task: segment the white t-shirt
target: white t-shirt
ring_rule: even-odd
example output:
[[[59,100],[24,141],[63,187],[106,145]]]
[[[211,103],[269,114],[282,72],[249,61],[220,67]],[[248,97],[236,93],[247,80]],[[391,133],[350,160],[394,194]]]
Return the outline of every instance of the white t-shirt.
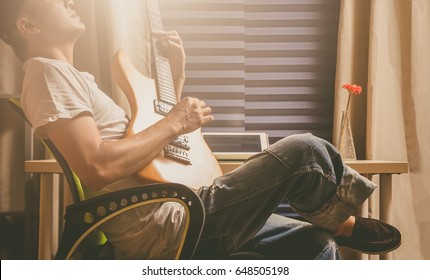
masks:
[[[92,114],[103,141],[113,141],[123,138],[129,123],[126,113],[98,88],[93,76],[88,73],[79,71],[69,64],[63,61],[37,57],[27,60],[24,65],[25,74],[21,99],[22,107],[29,121],[39,137],[46,138],[46,134],[43,126],[59,119],[71,119],[85,112]],[[107,237],[114,247],[116,257],[122,259],[166,259],[174,258],[174,254],[181,238],[183,226],[184,209],[177,203],[165,203],[163,204],[153,204],[132,210],[118,216],[106,223],[102,228]],[[124,188],[139,185],[131,176],[110,184],[97,193],[87,190],[86,194],[91,197],[99,194]],[[163,237],[161,243],[159,236]]]
[[[61,119],[71,119],[84,112],[92,114],[98,129],[103,140],[116,140],[122,138],[127,128],[129,121],[125,112],[118,106],[105,94],[99,89],[92,75],[85,72],[80,72],[68,63],[62,61],[43,58],[32,58],[25,62],[24,66],[25,76],[21,101],[25,113],[40,138],[47,138],[43,130],[43,125]]]

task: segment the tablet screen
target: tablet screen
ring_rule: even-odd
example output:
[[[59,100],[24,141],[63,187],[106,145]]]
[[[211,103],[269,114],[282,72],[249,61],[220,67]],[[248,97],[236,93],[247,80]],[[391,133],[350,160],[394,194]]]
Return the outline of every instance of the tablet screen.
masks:
[[[203,133],[204,138],[210,148],[215,155],[218,159],[235,160],[242,160],[247,158],[252,155],[261,151],[268,146],[267,134],[263,133]]]

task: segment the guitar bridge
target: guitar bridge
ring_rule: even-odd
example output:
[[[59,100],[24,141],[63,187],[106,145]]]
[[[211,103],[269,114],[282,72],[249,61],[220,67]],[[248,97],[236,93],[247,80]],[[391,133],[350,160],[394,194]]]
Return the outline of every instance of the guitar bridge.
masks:
[[[165,116],[168,114],[173,107],[173,105],[169,103],[156,99],[154,99],[154,111],[159,114]]]
[[[181,149],[169,144],[164,149],[164,153],[165,157],[166,157],[179,162],[187,165],[191,165],[191,161],[189,157],[188,152],[182,149]]]

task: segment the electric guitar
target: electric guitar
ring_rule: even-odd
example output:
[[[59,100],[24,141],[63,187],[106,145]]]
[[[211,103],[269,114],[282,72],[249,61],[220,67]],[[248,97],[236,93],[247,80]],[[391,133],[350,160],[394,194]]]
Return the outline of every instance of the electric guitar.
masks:
[[[166,116],[177,101],[168,58],[165,49],[157,44],[156,39],[151,37],[152,77],[147,77],[135,68],[124,50],[119,50],[115,55],[112,61],[112,74],[118,85],[127,97],[131,110],[130,123],[125,137],[138,133]],[[143,183],[164,182],[172,182],[184,184],[192,189],[211,185],[214,179],[222,174],[219,164],[202,136],[200,128],[192,133],[179,136],[162,150],[157,157],[141,170],[135,174],[136,178]],[[163,31],[157,0],[147,0],[148,25],[151,31]]]

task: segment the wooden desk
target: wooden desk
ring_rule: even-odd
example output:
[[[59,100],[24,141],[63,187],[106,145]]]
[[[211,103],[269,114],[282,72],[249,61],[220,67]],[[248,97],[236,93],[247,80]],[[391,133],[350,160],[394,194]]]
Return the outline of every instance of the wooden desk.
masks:
[[[25,171],[32,173],[41,173],[40,184],[40,200],[39,235],[39,259],[51,259],[55,250],[52,246],[52,240],[56,238],[53,233],[52,226],[54,220],[53,215],[54,208],[53,204],[54,198],[52,188],[54,184],[54,174],[61,174],[62,170],[55,160],[35,160],[35,161],[25,161]],[[356,160],[354,161],[345,161],[346,164],[361,174],[369,176],[374,175],[379,175],[380,200],[379,202],[380,220],[391,224],[392,190],[392,174],[408,173],[408,163],[404,161],[390,161],[368,160]],[[237,167],[243,162],[237,161],[221,161],[220,163],[224,173],[231,171]],[[392,259],[391,253],[381,255],[381,259]]]

